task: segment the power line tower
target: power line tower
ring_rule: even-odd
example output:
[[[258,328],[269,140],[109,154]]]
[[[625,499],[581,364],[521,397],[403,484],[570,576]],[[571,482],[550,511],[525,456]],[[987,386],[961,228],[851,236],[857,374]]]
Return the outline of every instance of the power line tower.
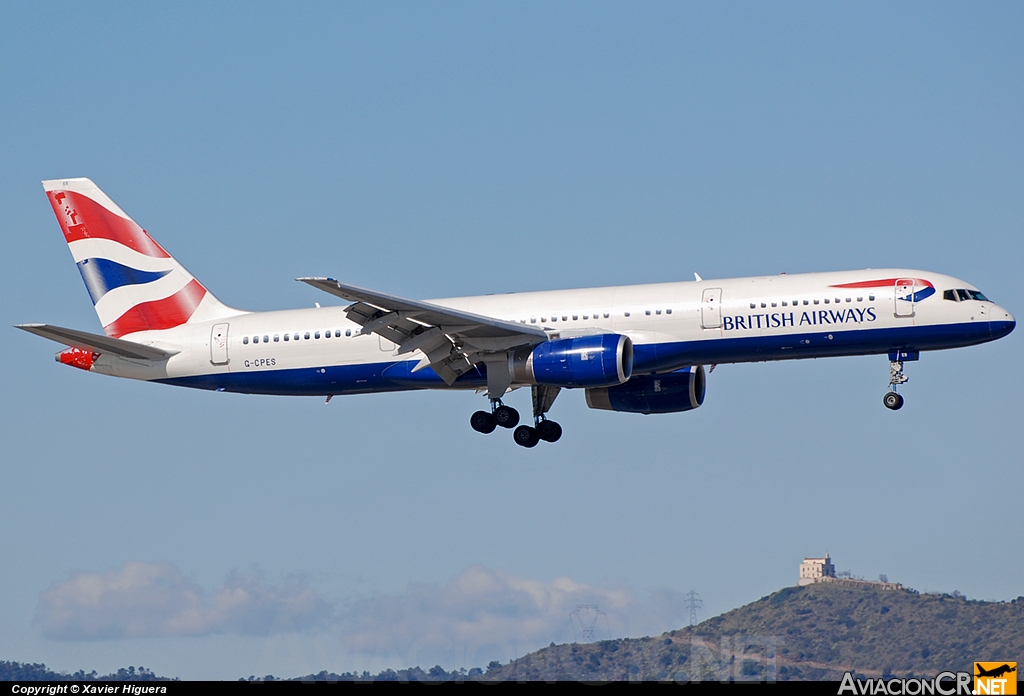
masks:
[[[697,613],[702,607],[702,602],[695,590],[692,589],[686,596],[687,598],[685,603],[689,610],[690,617],[689,622],[689,626],[695,626],[697,622]]]
[[[573,628],[574,636],[577,642],[589,643],[594,641],[599,622],[603,622],[605,629],[609,634],[606,614],[600,610],[598,605],[577,605],[575,610],[569,614]]]

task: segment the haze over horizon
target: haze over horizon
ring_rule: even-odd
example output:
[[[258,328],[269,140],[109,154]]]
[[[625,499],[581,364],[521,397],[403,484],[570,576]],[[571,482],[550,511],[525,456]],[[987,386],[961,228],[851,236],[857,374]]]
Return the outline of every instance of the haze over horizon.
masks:
[[[730,6],[691,4],[530,3],[513,6],[315,3],[248,6],[6,6],[0,10],[0,181],[4,253],[0,440],[6,445],[0,500],[0,659],[106,672],[133,664],[181,678],[230,679],[422,666],[482,667],[573,636],[568,615],[577,604],[600,604],[613,637],[656,634],[688,623],[684,594],[696,588],[709,618],[794,583],[801,559],[830,552],[839,570],[978,599],[1007,600],[1024,594],[1024,560],[1006,551],[1024,543],[1017,483],[1023,458],[1017,441],[1024,389],[1020,331],[984,346],[927,354],[907,365],[906,406],[896,414],[881,406],[889,372],[886,356],[716,366],[702,409],[649,417],[589,410],[580,391],[562,392],[551,413],[566,431],[560,442],[530,450],[470,430],[468,417],[486,401],[470,393],[425,392],[312,399],[217,394],[107,378],[54,364],[56,345],[9,327],[35,321],[98,332],[96,316],[39,182],[56,177],[89,176],[225,303],[255,311],[341,303],[292,279],[320,275],[413,298],[745,276],[894,266],[963,277],[1017,316],[1023,313],[1024,131],[1024,8],[1019,3]],[[506,400],[525,414],[529,396],[521,389]]]

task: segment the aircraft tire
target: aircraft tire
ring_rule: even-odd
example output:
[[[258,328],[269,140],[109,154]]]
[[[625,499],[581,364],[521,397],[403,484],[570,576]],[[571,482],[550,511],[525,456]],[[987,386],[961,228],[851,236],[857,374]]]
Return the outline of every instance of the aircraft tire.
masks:
[[[904,405],[904,400],[902,396],[895,392],[888,392],[883,398],[883,402],[886,407],[891,410],[899,410]]]
[[[503,405],[494,410],[493,417],[495,422],[501,427],[509,429],[516,427],[520,420],[520,416],[517,410],[508,406]]]
[[[539,441],[539,437],[536,430],[532,427],[523,425],[515,429],[513,436],[516,444],[528,448],[535,447]]]
[[[497,424],[493,415],[485,411],[477,411],[471,416],[470,423],[472,428],[476,431],[485,434],[492,433],[495,429]]]
[[[558,423],[550,420],[542,420],[537,426],[536,430],[540,439],[552,443],[557,442],[562,435],[562,428]]]

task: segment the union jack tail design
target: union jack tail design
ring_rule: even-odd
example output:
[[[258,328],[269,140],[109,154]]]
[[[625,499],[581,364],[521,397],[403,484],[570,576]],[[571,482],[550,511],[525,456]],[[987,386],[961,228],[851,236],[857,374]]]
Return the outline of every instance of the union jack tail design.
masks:
[[[220,318],[242,313],[222,304],[212,294],[88,178],[74,178],[42,182],[105,332],[110,337],[119,338],[140,332],[166,330],[186,323]]]

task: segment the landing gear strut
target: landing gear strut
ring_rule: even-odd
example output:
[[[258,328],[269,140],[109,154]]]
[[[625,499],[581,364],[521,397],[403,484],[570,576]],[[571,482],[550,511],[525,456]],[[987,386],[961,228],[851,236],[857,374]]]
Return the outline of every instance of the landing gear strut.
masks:
[[[889,386],[890,390],[883,398],[883,403],[885,407],[891,410],[898,410],[904,405],[904,397],[897,392],[897,386],[905,383],[910,379],[903,373],[904,365],[903,360],[890,359],[890,377]],[[890,355],[890,358],[897,357],[904,357],[901,355]]]

